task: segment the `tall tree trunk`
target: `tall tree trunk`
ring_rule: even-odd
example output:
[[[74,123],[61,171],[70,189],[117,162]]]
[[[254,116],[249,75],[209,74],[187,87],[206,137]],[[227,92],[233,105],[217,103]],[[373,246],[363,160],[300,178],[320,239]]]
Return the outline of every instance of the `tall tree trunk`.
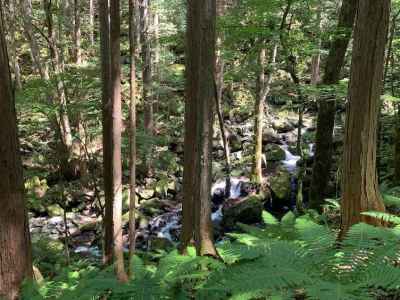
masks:
[[[110,33],[111,85],[112,117],[113,126],[112,127],[112,141],[113,145],[112,162],[112,166],[113,172],[112,176],[113,184],[113,214],[114,236],[114,248],[115,262],[117,277],[120,281],[126,281],[127,277],[124,266],[123,246],[122,225],[122,160],[121,151],[122,141],[121,137],[122,127],[121,92],[121,78],[120,55],[120,0],[112,0],[110,3]]]
[[[89,38],[91,46],[94,47],[95,43],[95,27],[94,23],[95,13],[94,4],[94,0],[89,0]]]
[[[138,0],[129,0],[129,31],[130,53],[131,68],[130,69],[130,97],[129,120],[130,156],[129,158],[130,190],[129,229],[129,275],[133,276],[134,272],[134,268],[132,259],[135,253],[136,237],[136,229],[135,224],[136,220],[135,216],[136,204],[136,151],[136,104],[137,94],[136,71],[136,60],[138,52],[137,37],[139,29],[139,24],[138,20],[139,10]]]
[[[33,60],[33,64],[35,68],[41,77],[43,79],[47,77],[45,73],[44,67],[43,67],[40,55],[40,51],[33,31],[32,14],[33,14],[31,0],[20,0],[20,4],[21,14],[23,19],[24,33],[28,42],[30,46],[31,55]]]
[[[310,207],[314,209],[321,210],[321,206],[324,202],[326,189],[329,181],[332,157],[333,133],[335,120],[336,106],[335,95],[320,100],[317,121],[317,125],[315,151],[312,180],[310,190]],[[341,70],[345,62],[345,56],[350,39],[358,2],[357,0],[343,0],[337,28],[337,33],[331,45],[325,68],[325,72],[322,83],[324,85],[334,85],[339,82]]]
[[[24,196],[23,172],[21,159],[19,153],[19,145],[17,137],[17,125],[14,99],[11,85],[11,81],[2,14],[2,3],[0,2],[0,110],[1,117],[0,122],[1,129],[0,131],[0,155],[1,159],[0,172],[2,179],[0,182],[0,256],[0,298],[7,300],[14,300],[18,299],[21,282],[26,278],[32,277],[32,263],[30,243],[28,219]]]
[[[160,58],[161,53],[160,40],[160,17],[159,12],[155,11],[153,15],[153,31],[154,51],[154,64],[153,62],[154,70],[153,79],[156,83],[160,84],[161,83],[161,79]],[[153,107],[153,112],[157,114],[159,107],[159,88],[155,90],[154,94]]]
[[[43,2],[46,15],[46,22],[48,33],[47,37],[53,71],[56,82],[56,88],[58,96],[59,106],[59,120],[61,136],[63,144],[69,153],[72,146],[72,134],[70,122],[68,114],[66,92],[65,86],[61,75],[63,67],[63,63],[61,59],[56,40],[56,35],[53,24],[52,4],[51,0],[44,0]],[[72,156],[71,154],[68,155]]]
[[[151,135],[154,129],[153,118],[153,110],[152,87],[152,73],[151,66],[152,68],[151,55],[151,44],[150,21],[150,0],[141,0],[141,30],[142,46],[143,76],[143,99],[145,111],[144,112],[144,124],[146,132]]]
[[[255,114],[255,121],[254,125],[255,143],[254,141],[255,148],[253,162],[253,172],[252,170],[253,181],[258,184],[262,184],[263,179],[262,170],[262,138],[264,121],[265,107],[265,98],[263,98],[263,90],[265,83],[265,76],[266,54],[266,49],[262,48],[259,53],[258,61],[258,65],[260,69],[258,72],[258,76],[256,84],[256,91]]]
[[[153,114],[154,112],[152,86],[152,61],[151,44],[150,21],[151,16],[150,11],[150,0],[141,0],[141,8],[140,12],[141,20],[141,37],[142,49],[141,53],[142,57],[142,72],[143,90],[144,116],[144,126],[146,134],[152,136],[154,132],[154,118]],[[147,175],[151,175],[151,157],[152,151],[153,150],[149,149],[144,162]]]
[[[82,61],[81,40],[81,19],[80,21],[81,15],[80,11],[81,9],[80,4],[80,0],[74,0],[74,30],[73,34],[74,48],[74,62],[79,65]]]
[[[230,152],[229,141],[226,132],[224,121],[223,111],[222,107],[224,84],[224,71],[225,65],[224,60],[222,54],[223,40],[222,33],[218,33],[217,36],[216,69],[216,97],[216,108],[219,125],[221,134],[221,138],[224,150],[225,162],[226,183],[225,188],[225,197],[228,198],[230,197],[231,180],[230,181],[231,173],[231,165]],[[218,0],[217,3],[217,16],[220,17],[224,15],[227,5],[226,0]]]
[[[213,112],[215,93],[214,75],[215,67],[215,49],[216,37],[215,26],[216,10],[215,1],[209,0],[203,1],[189,0],[188,4],[187,25],[187,55],[186,59],[187,93],[185,119],[185,153],[184,178],[183,226],[181,240],[181,252],[185,252],[187,246],[194,237],[198,255],[218,256],[213,241],[213,235],[211,217],[211,201],[210,197],[211,183],[211,157],[213,129]]]
[[[110,50],[110,40],[109,9],[108,0],[98,0],[99,8],[100,34],[101,71],[102,75],[102,102],[103,110],[102,114],[103,152],[103,174],[105,198],[105,207],[104,230],[105,234],[104,239],[104,250],[103,263],[107,265],[112,264],[113,258],[113,182],[112,175],[113,171],[112,166],[112,155],[113,151],[112,132],[112,111],[111,93],[110,91],[111,85]]]
[[[12,70],[14,75],[14,84],[16,89],[22,89],[22,84],[20,70],[19,59],[17,49],[17,37],[16,26],[14,21],[17,16],[17,13],[15,0],[10,0],[8,4],[9,8],[8,11],[8,30],[10,42],[10,53]]]
[[[278,44],[274,44],[272,48],[272,52],[270,55],[270,61],[272,68],[267,75],[265,69],[267,62],[266,51],[264,48],[260,50],[259,55],[258,62],[260,69],[258,74],[257,85],[256,99],[255,106],[255,121],[254,125],[255,139],[254,146],[255,144],[255,152],[253,160],[253,168],[252,172],[253,180],[258,184],[262,184],[263,180],[262,169],[262,139],[264,123],[265,107],[266,99],[270,91],[274,69],[274,67],[276,60],[278,48]]]
[[[362,212],[371,211],[385,211],[379,189],[376,171],[376,161],[377,123],[382,85],[385,51],[390,13],[390,0],[364,0],[358,2],[357,17],[354,38],[349,96],[345,130],[345,139],[341,210],[342,214],[341,233],[345,234],[352,225],[361,222],[377,225],[381,224],[380,220],[361,215]]]

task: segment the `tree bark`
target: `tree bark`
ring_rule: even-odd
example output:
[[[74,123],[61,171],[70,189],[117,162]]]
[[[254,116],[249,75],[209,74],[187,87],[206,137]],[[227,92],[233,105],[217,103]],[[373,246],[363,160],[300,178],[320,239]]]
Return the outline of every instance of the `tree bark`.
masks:
[[[121,94],[121,80],[120,57],[120,0],[110,0],[110,58],[111,80],[112,122],[113,122],[112,131],[112,140],[113,146],[112,161],[113,201],[113,219],[114,247],[115,265],[117,278],[121,281],[126,281],[127,277],[124,266],[123,246],[122,225],[122,160],[121,151],[122,141],[121,137],[122,125]]]
[[[272,81],[272,77],[274,70],[274,66],[276,62],[278,47],[277,42],[272,48],[272,52],[270,58],[271,68],[266,76],[266,72],[265,68],[267,63],[266,52],[264,48],[260,50],[258,61],[260,69],[258,74],[257,85],[255,108],[255,121],[254,125],[255,139],[255,151],[253,163],[253,168],[252,172],[253,180],[258,184],[262,184],[263,180],[262,169],[262,139],[264,123],[265,107],[266,99],[270,91]]]
[[[222,55],[223,39],[222,33],[218,33],[217,36],[216,67],[216,96],[215,94],[216,102],[216,110],[221,134],[221,138],[224,150],[225,162],[226,185],[225,186],[225,197],[228,198],[230,197],[231,180],[230,181],[231,173],[231,167],[230,150],[229,143],[224,122],[223,110],[222,108],[223,102],[224,78],[224,74],[225,64],[224,59]],[[217,3],[217,17],[223,16],[227,8],[226,0],[218,0]]]
[[[342,192],[341,211],[342,215],[341,226],[341,235],[345,234],[353,224],[364,222],[375,225],[382,225],[380,220],[361,215],[362,212],[373,211],[384,211],[385,208],[380,194],[376,171],[376,160],[377,124],[383,76],[385,48],[387,39],[390,10],[390,0],[366,0],[358,2],[357,19],[355,27],[348,106],[346,118]]]
[[[94,0],[89,0],[89,38],[91,46],[94,47],[95,43],[95,27],[94,23],[95,13],[94,4]]]
[[[136,71],[136,60],[138,52],[137,37],[138,31],[140,30],[138,21],[139,9],[138,0],[129,0],[129,32],[130,54],[131,67],[130,70],[130,100],[129,119],[130,157],[129,159],[130,189],[129,230],[129,275],[133,276],[134,272],[133,259],[135,253],[136,237],[136,229],[135,224],[136,220],[135,216],[136,204],[136,158],[137,154],[136,143],[136,104],[137,94]]]
[[[187,25],[187,53],[186,60],[187,64],[186,73],[187,79],[186,84],[187,91],[185,119],[185,152],[184,177],[183,226],[181,240],[181,250],[183,254],[194,236],[197,253],[199,255],[217,256],[217,252],[213,242],[213,235],[211,217],[211,201],[210,197],[211,183],[212,142],[213,130],[215,87],[214,81],[216,32],[215,26],[216,10],[215,1],[209,0],[203,1],[189,0],[188,4]]]
[[[111,85],[110,50],[110,40],[109,7],[108,0],[98,0],[99,8],[100,34],[101,71],[102,75],[102,103],[103,109],[102,116],[103,152],[103,173],[105,200],[105,205],[104,230],[105,234],[104,239],[104,251],[103,262],[106,266],[112,264],[113,260],[113,184],[112,175],[113,171],[112,166],[112,155],[113,151],[112,134],[112,118]]]
[[[81,9],[80,4],[80,0],[74,0],[74,30],[73,34],[74,48],[74,63],[79,64],[81,64],[82,60],[81,41],[81,15],[80,11]]]
[[[40,55],[40,51],[33,31],[32,14],[32,7],[31,0],[20,0],[20,4],[21,14],[23,19],[24,33],[28,42],[30,46],[31,55],[33,60],[33,64],[35,68],[39,74],[42,79],[47,77],[46,76],[42,63]]]
[[[0,183],[0,259],[0,298],[7,300],[17,300],[21,284],[24,279],[32,277],[32,263],[28,219],[24,196],[23,172],[21,159],[19,153],[19,145],[17,137],[17,125],[14,99],[11,84],[10,72],[4,32],[2,14],[0,14],[0,112],[1,116],[0,123],[0,165],[0,174],[2,174],[2,179]],[[0,12],[3,9],[0,1]]]
[[[310,190],[310,208],[321,210],[321,205],[324,203],[326,190],[329,181],[330,175],[332,156],[333,132],[335,120],[336,106],[335,96],[319,100],[319,107],[317,119],[317,125],[315,151],[312,180]],[[338,31],[332,42],[325,67],[325,73],[323,78],[322,85],[334,85],[339,82],[341,70],[345,62],[345,57],[352,30],[357,8],[358,0],[343,0],[338,23]]]
[[[44,0],[43,3],[46,16],[46,22],[48,33],[47,38],[51,60],[53,72],[56,80],[56,88],[58,96],[59,106],[59,117],[60,131],[63,144],[68,151],[70,157],[72,156],[70,152],[72,145],[72,134],[70,122],[68,114],[66,92],[65,86],[63,81],[61,77],[63,63],[61,59],[56,40],[56,35],[53,24],[52,2],[49,0]]]
[[[154,129],[153,118],[153,110],[152,87],[152,78],[151,45],[150,22],[150,0],[141,0],[141,28],[142,48],[143,76],[143,99],[145,111],[144,112],[144,124],[147,134],[152,135]]]
[[[151,17],[150,10],[150,0],[141,0],[141,8],[140,12],[141,20],[141,37],[142,49],[141,53],[142,57],[142,71],[143,91],[143,95],[142,97],[144,105],[144,128],[147,135],[152,136],[154,132],[154,105],[152,89],[152,63],[151,42],[150,21]],[[147,175],[151,175],[151,157],[152,151],[150,146],[144,162]]]

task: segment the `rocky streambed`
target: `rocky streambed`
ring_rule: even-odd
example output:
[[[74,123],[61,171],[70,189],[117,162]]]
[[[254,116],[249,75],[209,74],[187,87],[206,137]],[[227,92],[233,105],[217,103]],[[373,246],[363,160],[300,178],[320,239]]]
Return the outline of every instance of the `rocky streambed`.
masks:
[[[274,118],[271,124],[266,124],[263,138],[264,148],[264,175],[267,179],[268,190],[261,193],[251,184],[249,177],[250,166],[248,158],[252,153],[252,120],[247,120],[241,125],[231,124],[229,138],[231,146],[233,170],[230,182],[230,190],[228,198],[226,191],[226,180],[223,169],[224,165],[222,150],[218,135],[215,137],[213,170],[215,182],[212,187],[211,194],[212,204],[212,220],[214,224],[216,240],[222,239],[225,233],[235,228],[237,222],[252,224],[261,222],[262,211],[267,210],[279,216],[292,209],[295,205],[295,196],[297,192],[297,175],[298,165],[301,157],[295,154],[295,144],[297,140],[297,121],[293,118]],[[90,209],[85,209],[79,212],[65,214],[66,220],[63,216],[47,217],[37,217],[31,216],[30,221],[31,232],[34,240],[45,236],[55,240],[63,242],[67,239],[70,251],[82,256],[101,257],[101,244],[102,220]],[[181,205],[176,196],[181,191],[175,191],[174,196],[164,197],[155,197],[155,192],[151,191],[145,197],[141,197],[137,214],[137,247],[142,250],[165,249],[175,247],[178,242],[181,225]],[[311,116],[306,117],[302,132],[304,140],[304,156],[306,167],[310,168],[312,163],[313,149],[312,139],[307,137],[314,129]],[[128,238],[127,234],[128,224],[128,212],[123,215],[123,235],[127,252]],[[305,194],[307,191],[307,179],[305,179]]]

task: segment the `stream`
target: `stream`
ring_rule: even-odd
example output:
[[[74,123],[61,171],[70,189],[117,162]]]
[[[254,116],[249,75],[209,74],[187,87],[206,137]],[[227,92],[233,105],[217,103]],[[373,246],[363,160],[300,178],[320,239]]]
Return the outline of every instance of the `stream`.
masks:
[[[152,244],[161,240],[172,246],[178,243],[181,226],[181,220],[182,208],[180,203],[172,207],[164,208],[164,212],[150,219],[147,225],[138,227],[137,232],[137,248],[144,250],[152,249]],[[79,255],[100,258],[102,250],[98,245],[99,238],[95,231],[101,230],[101,221],[95,215],[86,211],[81,213],[69,213],[67,216],[67,222],[69,238],[69,245],[73,252]],[[232,177],[230,183],[230,193],[228,198],[225,197],[226,179],[220,179],[214,183],[211,190],[212,208],[211,220],[217,226],[223,222],[223,210],[224,202],[228,200],[237,200],[242,199],[249,195],[250,191],[250,182],[249,178],[243,177]],[[42,235],[50,238],[54,240],[63,240],[65,235],[64,221],[63,217],[51,217],[30,218],[30,229],[34,239],[39,239]],[[297,190],[297,181],[296,177],[297,165],[301,157],[291,153],[289,145],[283,135],[282,138],[283,143],[280,146],[285,154],[285,158],[280,163],[291,175],[290,187],[291,191],[291,202],[295,201]],[[126,245],[128,244],[127,229],[127,224],[124,228],[123,236]],[[314,147],[313,143],[308,145],[308,155],[313,155]],[[128,251],[127,246],[124,251]]]

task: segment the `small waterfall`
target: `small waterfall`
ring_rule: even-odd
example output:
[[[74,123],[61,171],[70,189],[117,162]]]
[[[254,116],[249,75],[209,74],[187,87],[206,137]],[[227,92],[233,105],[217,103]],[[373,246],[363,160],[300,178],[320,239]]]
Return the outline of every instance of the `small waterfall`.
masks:
[[[239,177],[232,177],[230,180],[230,192],[228,200],[229,199],[235,199],[239,198],[243,196],[243,183],[248,182],[249,182],[249,178]],[[218,195],[221,194],[225,195],[226,184],[226,180],[218,180],[213,186],[211,192],[212,196]],[[217,222],[218,223],[222,221],[223,213],[222,214],[223,203],[219,203],[217,211],[213,212],[211,217],[213,222]]]
[[[282,161],[282,162],[285,167],[290,173],[294,173],[296,171],[297,167],[297,162],[302,158],[299,156],[293,155],[289,150],[289,146],[286,144],[281,146],[285,153],[285,160]]]

